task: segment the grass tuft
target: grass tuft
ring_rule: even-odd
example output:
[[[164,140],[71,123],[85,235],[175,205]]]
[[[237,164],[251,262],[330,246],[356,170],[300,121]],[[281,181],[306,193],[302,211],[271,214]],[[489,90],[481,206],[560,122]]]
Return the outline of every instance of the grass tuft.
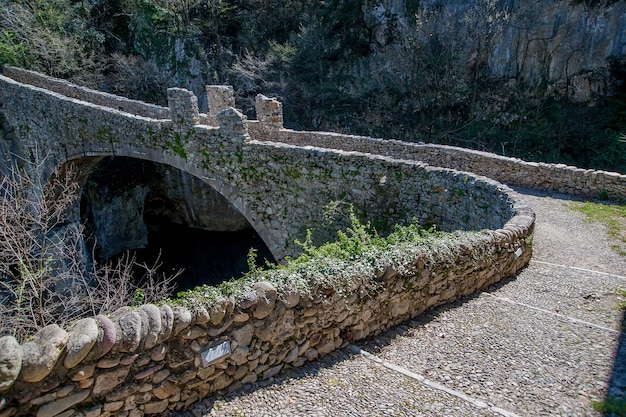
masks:
[[[611,245],[611,249],[622,256],[626,256],[626,205],[604,203],[592,202],[585,202],[583,203],[574,203],[568,204],[568,207],[585,215],[587,221],[601,223],[605,225],[609,236],[618,242]]]

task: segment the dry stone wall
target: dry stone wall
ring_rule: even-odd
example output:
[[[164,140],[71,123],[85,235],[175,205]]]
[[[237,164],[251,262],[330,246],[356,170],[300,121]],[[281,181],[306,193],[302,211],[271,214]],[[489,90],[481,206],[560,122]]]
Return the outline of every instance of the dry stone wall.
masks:
[[[400,267],[389,265],[364,279],[376,281],[378,289],[367,291],[358,286],[334,290],[327,288],[312,288],[309,293],[278,291],[270,283],[258,282],[239,300],[227,299],[190,308],[167,305],[145,305],[138,308],[125,308],[108,317],[101,316],[81,320],[68,332],[53,324],[38,332],[32,340],[21,346],[11,337],[0,337],[0,383],[2,399],[1,416],[34,415],[40,417],[65,416],[137,416],[163,413],[168,410],[179,410],[208,395],[238,388],[273,376],[287,368],[300,366],[353,341],[376,334],[419,314],[428,308],[473,292],[516,272],[529,261],[532,252],[523,234],[507,230],[485,233],[478,239],[460,239],[447,258],[432,262],[427,248],[417,251],[412,261]],[[529,212],[519,220],[520,230],[532,227],[532,216]]]
[[[220,126],[198,125],[211,117],[198,114],[193,98],[182,89],[169,91],[172,119],[158,120],[75,99],[0,76],[0,96],[3,113],[24,156],[47,162],[44,168],[51,172],[70,161],[97,156],[123,155],[164,163],[191,173],[217,189],[250,221],[274,252],[290,253],[290,243],[319,221],[323,208],[331,200],[351,202],[369,219],[384,219],[393,225],[416,217],[425,223],[436,223],[446,230],[475,230],[448,241],[439,255],[429,246],[416,244],[402,249],[398,258],[383,256],[367,271],[347,268],[343,273],[351,276],[335,286],[312,285],[300,290],[263,281],[251,285],[241,296],[195,301],[192,307],[170,304],[122,308],[110,315],[81,319],[69,330],[50,324],[21,346],[11,335],[0,338],[0,417],[24,415],[47,416],[141,416],[180,410],[203,397],[267,379],[289,367],[296,367],[356,340],[373,335],[421,313],[426,309],[471,293],[516,273],[531,260],[534,213],[510,189],[486,177],[430,166],[406,156],[368,153],[343,147],[287,143],[292,133],[281,129],[282,109],[277,101],[261,97],[257,102],[260,122],[248,121],[235,109],[210,109]],[[312,140],[335,135],[319,133]],[[259,126],[264,119],[270,126]]]

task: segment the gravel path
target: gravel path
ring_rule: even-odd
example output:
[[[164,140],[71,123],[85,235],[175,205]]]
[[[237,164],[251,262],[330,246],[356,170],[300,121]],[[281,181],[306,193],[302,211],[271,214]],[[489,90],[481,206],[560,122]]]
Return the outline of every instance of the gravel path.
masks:
[[[345,348],[304,367],[287,371],[280,375],[226,396],[209,398],[196,404],[181,416],[504,416],[601,416],[591,405],[591,401],[603,401],[609,389],[613,395],[624,395],[626,387],[626,340],[622,340],[620,355],[615,360],[624,316],[617,306],[623,299],[616,290],[626,288],[626,258],[610,251],[611,244],[602,225],[585,222],[582,215],[567,208],[572,202],[563,196],[550,196],[519,189],[537,215],[533,262],[516,277],[454,304],[438,308],[381,336]]]

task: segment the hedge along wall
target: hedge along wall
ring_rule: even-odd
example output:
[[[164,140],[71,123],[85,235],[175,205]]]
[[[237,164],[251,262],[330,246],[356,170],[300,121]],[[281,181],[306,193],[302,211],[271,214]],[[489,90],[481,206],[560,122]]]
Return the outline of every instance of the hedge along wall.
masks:
[[[297,270],[280,270],[259,275],[257,283],[245,284],[236,295],[204,298],[201,293],[186,302],[187,307],[169,304],[122,308],[111,315],[79,320],[71,329],[62,329],[55,325],[47,326],[22,345],[9,335],[0,339],[0,416],[30,415],[43,416],[92,416],[160,414],[167,410],[178,410],[212,393],[235,389],[275,375],[286,367],[299,366],[355,340],[370,336],[422,313],[425,309],[464,296],[514,274],[530,260],[534,213],[507,188],[491,180],[393,158],[288,145],[249,141],[246,158],[296,155],[302,167],[308,160],[324,157],[344,166],[342,161],[351,160],[369,169],[402,166],[403,178],[372,176],[378,182],[371,187],[384,187],[395,182],[398,201],[409,204],[421,177],[431,192],[414,204],[423,204],[424,214],[440,218],[447,229],[466,228],[470,224],[490,224],[491,230],[462,233],[427,242],[415,241],[368,253],[346,262],[323,259]],[[267,108],[271,112],[261,128],[272,131],[280,106],[269,100]],[[321,280],[311,278],[312,270],[327,277]],[[360,193],[356,182],[354,193]]]

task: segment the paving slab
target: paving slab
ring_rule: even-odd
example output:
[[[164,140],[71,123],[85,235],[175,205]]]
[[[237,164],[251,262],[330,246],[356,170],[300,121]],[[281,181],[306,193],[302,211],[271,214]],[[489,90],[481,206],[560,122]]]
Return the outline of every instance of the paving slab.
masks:
[[[626,288],[626,278],[595,271],[584,270],[546,263],[539,261],[531,261],[530,266],[513,279],[501,283],[487,292],[495,297],[530,306],[550,312],[589,322],[598,326],[603,326],[619,331],[622,324],[622,312],[619,305],[624,301],[624,295],[617,290]]]

